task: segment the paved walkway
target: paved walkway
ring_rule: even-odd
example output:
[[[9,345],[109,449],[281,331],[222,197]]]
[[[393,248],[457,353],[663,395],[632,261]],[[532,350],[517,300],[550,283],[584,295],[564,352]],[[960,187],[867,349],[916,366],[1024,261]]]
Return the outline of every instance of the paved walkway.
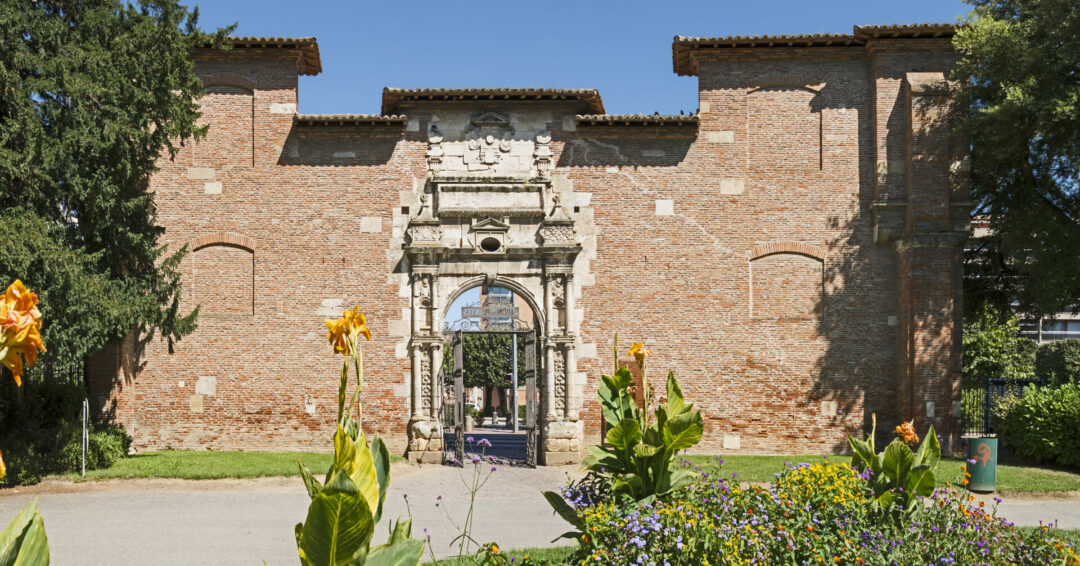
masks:
[[[304,519],[309,501],[299,478],[266,478],[257,480],[184,481],[180,480],[128,480],[74,484],[52,481],[27,489],[0,490],[0,517],[6,522],[36,496],[47,526],[54,565],[253,565],[265,560],[270,565],[298,564],[293,527]],[[569,527],[553,513],[539,491],[566,483],[567,474],[578,474],[575,468],[498,468],[477,499],[474,535],[480,542],[497,541],[506,548],[545,546]],[[414,521],[414,537],[424,537],[424,527],[432,534],[432,548],[439,557],[453,554],[447,543],[457,534],[444,513],[461,523],[468,508],[468,493],[462,482],[471,480],[470,472],[442,466],[417,467],[395,463],[383,523],[376,535],[377,543],[386,538],[386,523],[407,514],[404,496],[406,492]],[[1080,528],[1080,492],[1049,498],[1025,499],[1007,497],[998,512],[1021,526],[1057,521],[1062,528]],[[993,496],[982,496],[991,504]]]
[[[208,565],[298,564],[293,526],[304,520],[309,501],[299,478],[266,478],[255,480],[184,481],[180,480],[126,480],[73,484],[50,481],[28,489],[0,490],[0,517],[6,523],[35,496],[44,518],[54,564],[78,566]],[[480,543],[495,541],[506,547],[544,547],[570,527],[551,510],[540,492],[566,483],[567,473],[578,474],[575,468],[525,468],[500,466],[477,497],[473,534]],[[384,541],[394,518],[408,516],[404,496],[407,492],[414,524],[413,537],[422,538],[427,527],[436,557],[454,554],[448,543],[458,533],[446,516],[461,524],[468,510],[469,500],[463,481],[472,481],[471,470],[431,465],[420,468],[406,464],[394,464],[382,523],[376,532],[376,543]]]

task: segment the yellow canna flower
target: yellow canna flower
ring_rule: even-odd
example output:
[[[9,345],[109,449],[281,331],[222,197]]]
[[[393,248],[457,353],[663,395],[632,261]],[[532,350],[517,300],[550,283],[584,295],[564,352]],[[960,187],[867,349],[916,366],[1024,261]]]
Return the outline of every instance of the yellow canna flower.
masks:
[[[24,364],[31,367],[36,361],[39,349],[46,352],[40,333],[41,325],[41,315],[36,306],[38,299],[37,295],[27,290],[20,280],[16,280],[0,298],[0,361],[11,370],[17,385],[21,386],[21,378]]]
[[[895,428],[894,433],[904,442],[909,445],[913,445],[919,443],[919,438],[914,429],[913,420],[905,422]]]
[[[645,348],[643,342],[634,342],[629,352],[636,360],[639,366],[643,365],[645,357],[653,354]]]
[[[372,335],[366,325],[366,318],[356,306],[355,308],[344,311],[342,317],[336,320],[327,320],[325,323],[328,329],[328,341],[334,348],[335,353],[340,353],[344,355],[351,355],[353,346],[360,335],[365,336],[369,341]]]
[[[0,479],[3,479],[6,475],[6,466],[2,458],[2,453],[0,453]]]

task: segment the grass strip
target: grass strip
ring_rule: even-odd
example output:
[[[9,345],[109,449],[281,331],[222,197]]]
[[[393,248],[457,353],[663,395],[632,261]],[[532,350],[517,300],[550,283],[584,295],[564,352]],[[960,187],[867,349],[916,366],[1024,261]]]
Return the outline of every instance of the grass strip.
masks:
[[[738,473],[738,480],[752,482],[772,482],[785,468],[785,462],[798,463],[815,463],[824,461],[849,462],[851,456],[841,455],[823,456],[819,455],[769,456],[737,455],[715,456],[692,455],[686,458],[707,472],[730,477],[732,473]],[[1080,491],[1080,472],[1046,466],[999,462],[997,469],[997,487],[1000,492],[1023,493],[1066,491]],[[938,467],[937,477],[940,486],[950,481],[955,486],[961,474],[960,466],[964,464],[964,459],[944,458]],[[723,464],[718,464],[722,458]]]
[[[110,468],[87,471],[85,480],[146,478],[203,479],[248,478],[275,476],[298,476],[298,459],[316,474],[322,474],[329,468],[332,458],[331,453],[301,452],[196,451],[165,450],[137,454],[123,458]],[[53,477],[76,481],[83,480],[77,472]],[[405,460],[399,456],[391,455],[391,463]]]

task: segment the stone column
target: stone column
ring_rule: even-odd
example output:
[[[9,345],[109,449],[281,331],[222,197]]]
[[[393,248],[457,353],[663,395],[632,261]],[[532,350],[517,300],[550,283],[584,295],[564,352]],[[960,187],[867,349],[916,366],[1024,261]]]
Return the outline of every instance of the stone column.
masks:
[[[422,419],[422,378],[421,371],[422,357],[425,353],[420,343],[413,342],[410,347],[411,351],[411,390],[412,394],[411,413],[411,420]]]

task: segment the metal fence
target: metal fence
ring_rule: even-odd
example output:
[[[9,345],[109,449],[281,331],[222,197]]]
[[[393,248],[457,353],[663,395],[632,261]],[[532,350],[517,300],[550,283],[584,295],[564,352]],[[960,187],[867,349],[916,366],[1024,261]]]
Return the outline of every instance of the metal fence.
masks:
[[[983,386],[965,387],[962,392],[961,414],[964,434],[978,436],[994,434],[994,408],[999,399],[1006,396],[1013,396],[1022,397],[1026,388],[1032,385],[1042,385],[1042,379],[988,379]]]

